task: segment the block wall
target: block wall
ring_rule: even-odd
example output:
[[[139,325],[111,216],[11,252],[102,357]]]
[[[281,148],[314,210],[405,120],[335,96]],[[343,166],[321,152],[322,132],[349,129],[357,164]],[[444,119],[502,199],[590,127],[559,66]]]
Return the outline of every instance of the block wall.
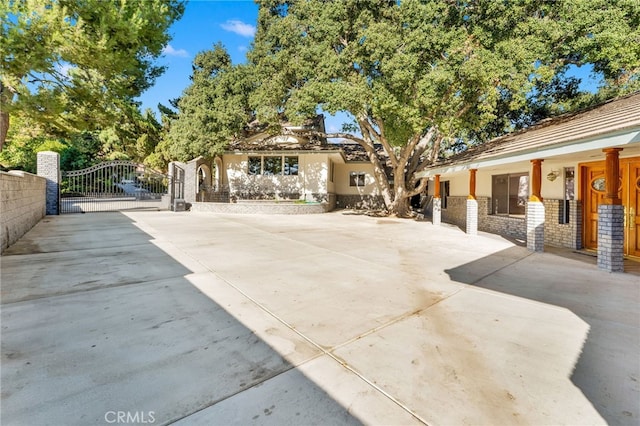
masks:
[[[46,215],[46,179],[24,172],[13,171],[6,173],[0,171],[0,212],[1,252],[14,243],[40,221]]]

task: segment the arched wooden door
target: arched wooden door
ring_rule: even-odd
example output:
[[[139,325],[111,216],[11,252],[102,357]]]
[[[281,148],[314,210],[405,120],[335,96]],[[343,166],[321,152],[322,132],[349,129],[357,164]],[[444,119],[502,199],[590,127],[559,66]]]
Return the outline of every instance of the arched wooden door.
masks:
[[[621,178],[619,194],[624,208],[624,254],[640,258],[640,157],[620,159],[620,172]],[[598,205],[602,204],[605,196],[605,161],[600,162],[581,164],[581,181],[583,205],[583,246],[588,249],[597,249],[598,219]]]

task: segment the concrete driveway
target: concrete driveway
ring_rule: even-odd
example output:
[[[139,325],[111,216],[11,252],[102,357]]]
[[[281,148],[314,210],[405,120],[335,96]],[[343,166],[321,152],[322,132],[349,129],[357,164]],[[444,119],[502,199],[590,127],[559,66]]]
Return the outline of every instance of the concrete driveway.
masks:
[[[199,213],[133,212],[49,216],[1,256],[1,360],[1,425],[181,424],[296,425],[318,424],[545,425],[640,424],[640,277],[632,274],[610,274],[597,270],[589,255],[534,254],[499,237],[488,235],[468,236],[456,228],[415,221],[371,217],[340,212],[307,216],[219,215]]]

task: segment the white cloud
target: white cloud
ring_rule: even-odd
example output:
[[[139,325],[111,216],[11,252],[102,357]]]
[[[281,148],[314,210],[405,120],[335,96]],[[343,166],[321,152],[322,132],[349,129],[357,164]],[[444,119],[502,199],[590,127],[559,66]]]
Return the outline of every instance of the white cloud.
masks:
[[[221,24],[221,28],[227,31],[232,32],[245,37],[252,37],[255,35],[256,29],[253,25],[245,23],[239,20],[229,20],[223,24]]]
[[[246,52],[248,50],[246,46],[241,45],[241,46],[238,47],[238,51],[242,52]]]
[[[164,47],[162,53],[171,56],[184,57],[188,57],[189,55],[187,51],[183,49],[179,49],[177,50],[173,48],[170,44],[166,44],[168,45]]]

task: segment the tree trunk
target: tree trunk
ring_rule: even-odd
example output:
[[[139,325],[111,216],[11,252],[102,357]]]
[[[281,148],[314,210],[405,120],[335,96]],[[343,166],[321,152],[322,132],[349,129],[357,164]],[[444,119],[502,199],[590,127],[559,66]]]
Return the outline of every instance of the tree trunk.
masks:
[[[404,218],[411,217],[411,209],[409,204],[410,200],[408,196],[409,193],[406,188],[405,172],[406,162],[404,161],[400,161],[394,171],[394,185],[393,189],[394,195],[392,203],[388,207],[389,213],[397,217]]]
[[[7,107],[13,95],[10,91],[9,88],[0,83],[0,151],[2,151],[8,132],[10,121],[10,117],[8,112]]]
[[[0,151],[2,151],[7,135],[9,127],[10,120],[9,113],[5,111],[1,111],[3,112],[0,112]]]

